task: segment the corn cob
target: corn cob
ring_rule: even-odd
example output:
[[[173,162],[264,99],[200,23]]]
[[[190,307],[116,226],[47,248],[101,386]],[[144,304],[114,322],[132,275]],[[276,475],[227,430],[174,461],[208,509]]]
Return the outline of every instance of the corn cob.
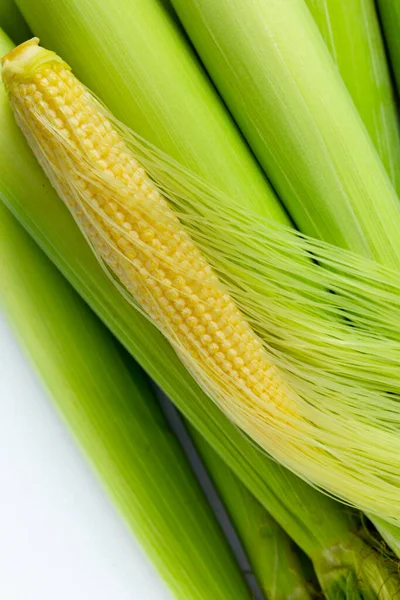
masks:
[[[13,50],[3,58],[3,78],[17,121],[48,176],[95,249],[143,310],[172,343],[183,360],[234,421],[242,425],[248,412],[263,414],[263,423],[250,429],[253,439],[263,440],[257,429],[275,418],[290,427],[287,417],[300,411],[295,396],[284,383],[278,370],[266,355],[261,342],[221,285],[205,258],[183,229],[178,219],[111,124],[90,99],[87,92],[57,55],[38,46],[38,39],[34,38]],[[115,182],[122,189],[119,197],[107,189]],[[283,443],[270,432],[276,446]],[[231,399],[242,396],[243,400],[231,403]],[[96,167],[102,174],[97,183]]]
[[[29,38],[32,37],[30,30],[14,1],[15,0],[0,0],[0,26],[15,42],[20,43]]]
[[[218,598],[250,598],[250,594],[242,578],[218,526],[178,443],[165,422],[159,407],[142,372],[121,350],[108,332],[1,203],[0,208],[0,276],[1,306],[42,379],[55,404],[129,526],[137,535],[176,598],[203,600],[207,597]]]
[[[374,0],[305,0],[323,36],[329,50],[339,69],[340,73],[398,194],[400,190],[400,134],[396,103]]]
[[[185,413],[241,477],[260,500],[275,516],[312,558],[322,585],[329,597],[334,597],[338,589],[347,589],[348,574],[351,580],[355,573],[362,585],[371,590],[380,590],[387,576],[373,553],[368,553],[368,561],[364,555],[366,550],[353,533],[355,525],[350,515],[333,502],[307,486],[273,462],[262,456],[225,420],[179,365],[169,347],[148,323],[130,308],[104,274],[89,251],[62,205],[57,203],[53,195],[31,160],[8,118],[4,109],[2,113],[3,144],[0,148],[5,169],[2,174],[2,196],[36,238],[84,296],[98,311],[125,344]],[[29,181],[29,189],[21,177],[22,172]],[[329,519],[320,519],[321,514],[329,514]]]
[[[302,232],[372,258],[396,269],[400,269],[400,204],[387,174],[365,129],[304,0],[265,0],[261,2],[256,0],[173,0],[173,5],[221,94],[289,213]]]

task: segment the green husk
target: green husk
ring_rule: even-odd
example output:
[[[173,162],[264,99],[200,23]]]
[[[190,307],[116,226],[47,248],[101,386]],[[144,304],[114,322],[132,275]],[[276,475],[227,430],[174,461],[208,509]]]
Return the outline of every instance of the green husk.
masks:
[[[329,50],[339,69],[340,73],[388,173],[397,191],[400,192],[400,136],[396,102],[381,32],[375,5],[373,0],[305,0],[323,36]]]
[[[265,0],[261,3],[255,0],[173,0],[173,4],[210,75],[285,206],[302,232],[373,258],[389,266],[400,268],[400,203],[381,162],[304,0]]]
[[[143,373],[116,343],[110,334],[18,223],[5,206],[0,203],[0,290],[1,306],[31,361],[40,375],[56,407],[66,422],[104,486],[130,527],[137,535],[176,598],[204,600],[209,594],[213,598],[250,598],[250,594],[224,538],[178,442],[168,427]]]
[[[289,598],[295,598],[299,600],[308,600],[314,596],[312,584],[307,582],[307,576],[304,571],[300,556],[291,539],[238,479],[211,447],[197,431],[191,428],[191,434],[210,475],[234,525],[241,541],[259,585],[268,600],[285,600]]]
[[[249,205],[264,215],[282,222],[288,222],[284,212],[208,79],[187,47],[178,26],[163,2],[156,0],[134,0],[130,2],[118,0],[112,5],[107,1],[67,0],[62,3],[44,0],[34,6],[29,0],[22,0],[18,5],[31,26],[40,37],[42,44],[60,52],[68,48],[68,62],[72,65],[77,76],[104,101],[117,118],[128,125],[134,126],[137,133],[154,142],[161,149],[239,200],[245,196]],[[82,51],[84,47],[92,49],[89,56]]]
[[[375,598],[387,578],[387,573],[374,553],[369,554],[369,566],[364,559],[365,549],[355,534],[356,524],[351,515],[339,505],[311,488],[262,454],[237,431],[194,383],[162,336],[124,300],[103,272],[64,206],[55,197],[16,131],[8,109],[4,108],[2,115],[4,133],[0,150],[5,170],[1,183],[1,195],[19,218],[89,303],[161,387],[218,452],[271,514],[312,559],[317,569],[320,582],[328,597],[334,597],[339,589],[347,590],[348,581],[353,592],[357,580],[365,589],[365,597]],[[121,56],[125,56],[117,44],[123,32],[128,41],[133,35],[124,13],[119,28],[107,30],[107,55],[101,54],[102,40],[95,37],[97,3],[84,4],[80,1],[79,10],[85,7],[85,20],[77,23],[70,5],[63,5],[62,22],[70,39],[64,50],[72,50],[76,61],[82,66],[85,62],[85,39],[89,41],[87,48],[97,58],[100,51],[102,61],[86,68],[93,79],[97,72],[100,79],[106,72],[111,77]],[[52,3],[40,2],[30,16],[35,18],[36,10],[46,11],[46,25],[50,24],[47,34],[56,42],[62,38],[57,20],[60,16]],[[129,99],[138,103],[145,102],[142,87],[138,87],[134,72],[124,71],[126,89],[130,90]],[[112,85],[108,89],[109,101],[112,95],[115,106],[128,107],[127,94],[113,93]],[[158,54],[157,70],[151,73],[153,85],[157,88],[155,77],[164,71],[159,61],[168,53],[168,43],[163,51]],[[129,56],[144,64],[148,53],[139,48]],[[157,29],[147,25],[146,32],[159,31],[163,21],[159,21]],[[108,5],[102,4],[102,17],[109,24],[104,13]],[[29,180],[29,190],[21,178],[21,173]],[[30,9],[27,3],[24,9],[26,16]],[[207,149],[199,146],[199,154]],[[383,589],[390,593],[390,584]],[[71,62],[68,52],[63,56]],[[109,10],[115,11],[115,4]],[[228,170],[234,175],[234,168]]]
[[[377,0],[377,6],[389,55],[391,65],[396,81],[398,95],[400,92],[400,39],[399,35],[400,23],[400,3],[396,0]]]
[[[33,36],[20,11],[13,0],[0,0],[0,26],[16,43],[20,43]]]
[[[315,19],[360,114],[389,174],[398,192],[399,188],[400,164],[397,108],[395,96],[391,89],[390,74],[388,66],[375,4],[368,0],[354,0],[347,2],[332,0],[306,0]],[[400,4],[389,0],[378,0],[378,6],[385,36],[392,58],[392,67],[398,82],[400,82],[400,71],[396,69],[396,65],[400,65]],[[378,518],[371,517],[373,522],[389,546],[400,559],[400,529]]]

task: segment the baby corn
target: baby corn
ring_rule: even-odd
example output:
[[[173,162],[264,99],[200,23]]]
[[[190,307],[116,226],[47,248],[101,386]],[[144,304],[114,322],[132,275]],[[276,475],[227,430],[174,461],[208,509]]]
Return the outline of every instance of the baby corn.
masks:
[[[3,59],[3,77],[17,120],[53,184],[70,209],[97,252],[144,311],[174,345],[185,363],[234,421],[242,425],[242,418],[251,421],[258,427],[251,414],[264,413],[267,421],[271,411],[281,420],[286,412],[294,409],[294,403],[276,368],[268,359],[262,344],[221,284],[205,258],[184,230],[177,217],[126,145],[109,120],[92,100],[84,86],[75,78],[70,69],[57,55],[38,46],[38,40],[34,39],[18,47]],[[250,431],[253,437],[258,438],[256,431]]]

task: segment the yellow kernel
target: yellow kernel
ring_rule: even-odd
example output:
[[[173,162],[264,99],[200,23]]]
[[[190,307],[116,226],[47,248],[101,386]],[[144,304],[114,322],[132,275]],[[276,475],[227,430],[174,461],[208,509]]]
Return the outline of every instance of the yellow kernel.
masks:
[[[220,346],[221,348],[224,352],[228,352],[231,347],[231,345],[229,341],[225,339],[224,341],[220,342]]]
[[[90,149],[88,153],[90,158],[94,161],[98,161],[100,159],[100,155],[98,151],[95,149]]]
[[[242,358],[237,356],[237,357],[234,358],[233,362],[236,368],[241,370],[244,365],[243,359]]]
[[[167,315],[168,316],[170,317],[174,315],[176,311],[175,310],[173,306],[169,305],[168,305],[165,310]]]
[[[198,319],[197,318],[193,316],[189,316],[187,320],[187,323],[190,328],[192,328],[192,329],[196,327],[198,323]],[[216,344],[215,346],[218,348],[218,347]]]
[[[221,365],[221,366],[223,370],[231,375],[231,370],[232,372],[231,365],[228,360],[224,360],[224,361]]]
[[[177,310],[182,311],[185,307],[185,301],[181,298],[175,302],[175,306]]]
[[[117,240],[117,244],[121,249],[125,249],[128,245],[128,241],[124,238],[122,237]]]
[[[206,334],[201,337],[201,340],[204,345],[208,345],[212,343],[213,342],[212,337],[208,334]]]
[[[203,335],[205,334],[205,327],[201,325],[200,324],[197,328],[196,326],[196,331],[195,331],[197,338],[199,338]]]
[[[183,288],[186,284],[186,281],[184,277],[183,276],[179,276],[175,278],[174,283],[175,287],[176,287],[179,289]]]
[[[225,358],[224,354],[222,352],[218,352],[215,354],[215,358],[217,362],[222,363],[224,362]]]
[[[225,341],[225,336],[223,332],[219,330],[219,331],[216,332],[215,336],[217,341],[221,342],[221,343]]]
[[[253,375],[250,375],[248,378],[249,386],[252,388],[258,383],[256,379],[255,379]]]
[[[215,335],[218,331],[219,329],[217,324],[213,321],[209,323],[207,328],[210,334]]]
[[[46,88],[46,94],[51,97],[55,97],[57,96],[59,92],[58,88],[53,86],[50,86]]]
[[[126,251],[126,254],[127,256],[131,261],[137,257],[137,253],[130,245],[129,250]]]
[[[143,232],[143,233],[141,237],[143,240],[144,241],[149,242],[153,240],[155,236],[155,232],[150,228]]]
[[[179,299],[179,293],[177,290],[173,289],[168,289],[165,293],[167,298],[171,301],[175,301]]]
[[[229,338],[233,335],[234,331],[233,327],[231,326],[229,326],[224,329],[224,333],[227,338]]]
[[[122,165],[118,164],[115,164],[112,169],[113,173],[116,177],[120,177],[121,176],[123,172],[123,168]],[[111,157],[109,160],[111,161]]]
[[[99,168],[105,171],[107,170],[108,165],[106,161],[104,160],[98,160],[98,164]],[[110,170],[108,174],[112,176],[113,174]]]
[[[157,286],[155,286],[153,291],[154,295],[158,298],[162,297],[164,294],[164,293],[161,287]]]
[[[172,319],[175,324],[181,324],[182,322],[182,318],[180,314],[175,311],[173,316]]]
[[[240,343],[236,343],[236,334],[234,334],[231,338],[230,340],[232,344],[233,345],[234,345],[236,350],[238,354],[244,354],[246,351],[246,344],[241,342]],[[240,341],[240,337],[238,335],[239,339]]]

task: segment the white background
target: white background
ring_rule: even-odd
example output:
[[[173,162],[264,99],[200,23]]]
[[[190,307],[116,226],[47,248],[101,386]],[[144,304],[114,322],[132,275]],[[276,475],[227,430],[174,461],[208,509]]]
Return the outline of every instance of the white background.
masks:
[[[20,351],[0,313],[0,599],[8,600],[167,600],[171,597],[137,544],[115,512],[86,465]]]

